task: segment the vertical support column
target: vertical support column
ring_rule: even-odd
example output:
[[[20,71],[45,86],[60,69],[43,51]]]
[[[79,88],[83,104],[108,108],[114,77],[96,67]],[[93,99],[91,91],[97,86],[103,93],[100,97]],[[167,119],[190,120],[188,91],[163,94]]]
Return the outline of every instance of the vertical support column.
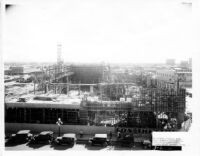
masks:
[[[95,114],[95,126],[97,123],[97,115],[98,111],[96,111]]]
[[[155,101],[155,108],[156,122],[156,129],[158,129],[158,99],[157,101],[158,95],[156,90]]]
[[[128,93],[128,85],[125,85],[125,101],[127,101]]]
[[[26,114],[26,108],[24,108],[24,123],[26,123],[26,116],[27,112]]]
[[[103,94],[102,91],[103,93],[103,88],[102,87],[104,86],[100,85],[100,89],[101,101],[102,102],[103,95],[101,94]]]
[[[43,87],[44,93],[47,93],[46,83],[43,85],[42,83]]]
[[[61,109],[61,119],[63,122],[63,109]]]
[[[61,94],[61,86],[58,86],[57,93],[60,94]]]
[[[66,87],[67,89],[67,85],[64,85],[63,89],[65,90],[66,94],[68,93]]]
[[[66,113],[67,119],[67,123],[69,119],[69,118],[68,114],[69,110],[67,110]]]
[[[67,95],[69,92],[69,84],[67,84]]]
[[[69,83],[69,77],[67,75],[66,80],[67,78],[67,83]]]
[[[81,91],[81,86],[79,84],[79,94],[78,92],[79,96]]]
[[[76,113],[75,118],[76,123],[77,123],[78,117],[78,113],[76,109],[75,111],[75,115]]]
[[[17,122],[17,114],[18,116],[17,112],[17,108],[15,108],[16,112],[15,110],[15,122]]]
[[[94,91],[92,84],[90,87],[90,93],[93,93],[93,89]]]
[[[35,93],[35,80],[34,82],[34,95]]]
[[[4,97],[4,107],[5,119],[7,119],[7,105],[5,101],[6,97],[5,95]],[[4,92],[5,90],[5,85],[4,87]]]
[[[69,77],[67,75],[67,95],[69,92],[69,86],[70,88],[69,83]]]
[[[116,91],[116,100],[118,98],[119,92],[119,87],[117,83],[117,85],[116,88],[117,86]]]
[[[49,89],[49,86],[46,82],[46,87],[45,85],[46,89],[46,93],[48,93]]]
[[[19,122],[22,122],[22,110],[24,110],[19,108],[19,115],[18,113],[19,118]]]
[[[42,122],[45,123],[45,108],[43,108],[42,111],[43,115],[42,116]]]
[[[30,109],[30,118],[29,116],[30,124],[32,120],[31,115],[31,107]]]
[[[57,94],[57,86],[55,84],[55,94]]]

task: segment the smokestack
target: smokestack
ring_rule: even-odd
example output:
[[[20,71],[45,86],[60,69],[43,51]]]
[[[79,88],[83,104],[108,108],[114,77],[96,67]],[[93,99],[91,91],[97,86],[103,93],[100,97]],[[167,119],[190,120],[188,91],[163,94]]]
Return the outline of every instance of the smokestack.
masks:
[[[57,64],[62,64],[63,63],[62,56],[62,44],[60,43],[58,44],[57,45]]]

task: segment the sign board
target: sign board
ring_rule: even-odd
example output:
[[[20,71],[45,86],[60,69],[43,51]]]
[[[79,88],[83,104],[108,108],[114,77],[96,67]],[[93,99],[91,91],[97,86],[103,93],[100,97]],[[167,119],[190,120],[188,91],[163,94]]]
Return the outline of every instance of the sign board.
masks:
[[[185,145],[183,144],[184,136],[187,134],[184,134],[188,132],[152,132],[152,145],[155,146],[181,146]]]
[[[125,100],[125,98],[120,98],[120,101],[124,102]]]

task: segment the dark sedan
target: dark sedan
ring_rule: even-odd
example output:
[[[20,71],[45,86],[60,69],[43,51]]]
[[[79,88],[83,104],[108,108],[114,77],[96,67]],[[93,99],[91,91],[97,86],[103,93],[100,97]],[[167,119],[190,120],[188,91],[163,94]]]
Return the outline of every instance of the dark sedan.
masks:
[[[76,143],[77,137],[76,139],[76,134],[72,133],[69,133],[65,134],[63,136],[59,137],[56,138],[55,142],[60,145],[72,145],[72,146]]]
[[[53,133],[52,131],[44,131],[42,132],[38,135],[36,135],[32,138],[31,143],[36,143],[41,144],[50,143],[54,140]]]
[[[10,138],[9,137],[8,142],[13,143],[23,143],[27,142],[32,139],[33,136],[30,132],[30,130],[21,130],[16,133],[17,134],[12,134]]]
[[[119,142],[121,146],[127,146],[132,147],[134,144],[134,137],[131,135],[127,134],[122,138],[117,141]]]
[[[144,148],[147,149],[151,149],[152,148],[152,144],[150,140],[146,139],[145,140],[144,139],[142,143]]]
[[[95,134],[95,136],[94,137],[89,139],[89,143],[92,145],[100,145],[107,146],[109,144],[109,140],[107,136],[107,134]]]

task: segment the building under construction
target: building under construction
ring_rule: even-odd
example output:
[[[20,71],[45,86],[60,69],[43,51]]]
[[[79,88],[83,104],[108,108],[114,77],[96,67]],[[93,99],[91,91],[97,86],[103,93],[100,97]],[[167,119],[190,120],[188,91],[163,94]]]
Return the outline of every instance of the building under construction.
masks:
[[[78,72],[72,68],[67,67],[68,71],[61,72],[54,75],[49,81],[45,81],[44,94],[38,95],[25,102],[6,102],[6,122],[33,123],[38,123],[53,124],[60,117],[63,121],[64,124],[72,124],[106,126],[128,127],[147,128],[163,129],[167,123],[174,119],[176,120],[176,125],[172,128],[177,129],[183,121],[185,109],[185,89],[172,90],[174,89],[169,90],[164,88],[145,88],[134,83],[130,83],[126,82],[122,83],[113,83],[112,81],[108,81],[111,74],[105,75],[106,71],[101,68],[110,69],[102,66],[96,66],[94,74],[86,74],[91,72],[91,67],[87,68],[84,68],[84,72]],[[58,69],[54,71],[63,71]],[[107,81],[103,81],[105,77]]]
[[[66,65],[63,63],[62,59],[58,58],[58,63],[55,65],[47,67],[44,71],[44,77],[39,81],[35,81],[35,83],[39,83],[38,87],[42,93],[33,96],[23,102],[18,100],[14,101],[5,100],[5,121],[8,123],[26,123],[49,124],[55,124],[58,118],[62,118],[63,124],[80,125],[89,125],[113,127],[120,127],[137,128],[172,131],[180,128],[184,119],[185,107],[185,89],[180,88],[176,89],[161,88],[157,86],[151,87],[146,87],[142,86],[139,77],[141,75],[133,74],[127,76],[127,72],[123,73],[115,72],[109,65],[101,64],[90,64],[84,65],[80,64]],[[122,79],[124,75],[127,79]],[[57,50],[60,51],[60,45]]]

